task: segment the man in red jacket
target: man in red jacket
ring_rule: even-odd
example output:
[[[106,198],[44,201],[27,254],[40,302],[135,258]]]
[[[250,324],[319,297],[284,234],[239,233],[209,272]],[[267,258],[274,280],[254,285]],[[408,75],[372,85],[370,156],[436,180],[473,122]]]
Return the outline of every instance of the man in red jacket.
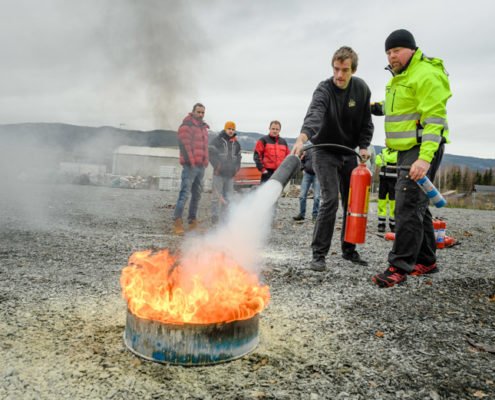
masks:
[[[191,194],[188,217],[189,227],[190,230],[197,228],[197,211],[203,188],[203,181],[205,170],[208,165],[208,131],[209,127],[203,120],[205,113],[205,107],[200,103],[193,105],[193,110],[184,119],[178,131],[178,139],[180,151],[180,163],[183,168],[181,176],[181,185],[179,194],[174,213],[174,223],[173,227],[174,233],[179,235],[184,233],[184,229],[182,217],[186,202]]]
[[[269,127],[269,134],[262,137],[258,140],[255,147],[253,156],[257,169],[262,173],[260,182],[263,183],[267,181],[284,160],[286,156],[290,154],[290,150],[286,141],[280,137],[281,125],[280,121],[271,121]]]

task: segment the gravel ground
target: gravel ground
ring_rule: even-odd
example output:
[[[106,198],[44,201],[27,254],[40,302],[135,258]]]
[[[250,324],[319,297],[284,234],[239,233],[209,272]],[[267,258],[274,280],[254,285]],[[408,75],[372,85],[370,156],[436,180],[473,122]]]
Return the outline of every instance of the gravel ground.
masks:
[[[461,241],[461,245],[439,251],[440,273],[427,277],[410,277],[405,285],[381,290],[371,285],[371,275],[384,269],[386,255],[392,244],[376,234],[376,216],[369,221],[368,238],[360,253],[371,262],[368,267],[358,267],[340,257],[338,241],[334,241],[326,273],[317,273],[306,269],[309,260],[312,223],[296,224],[292,220],[298,209],[297,198],[280,198],[276,223],[263,252],[264,280],[271,288],[272,301],[260,316],[260,346],[243,358],[215,366],[186,368],[143,361],[126,349],[122,341],[127,306],[121,296],[119,281],[121,271],[132,251],[155,247],[177,248],[183,239],[170,235],[170,216],[177,193],[66,185],[27,185],[1,189],[0,201],[0,399],[435,399],[495,399],[495,230],[495,212],[457,209],[434,210],[434,215],[448,218],[447,233]],[[205,194],[202,205],[209,205],[209,194]],[[376,212],[376,203],[371,203],[371,213]]]

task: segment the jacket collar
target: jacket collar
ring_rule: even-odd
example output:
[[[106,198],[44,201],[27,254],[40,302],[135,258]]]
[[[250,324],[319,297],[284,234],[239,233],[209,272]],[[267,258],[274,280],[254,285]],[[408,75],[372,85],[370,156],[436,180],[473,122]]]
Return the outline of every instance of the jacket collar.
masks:
[[[224,131],[226,130],[222,130],[220,133],[220,135],[228,141],[235,141],[237,140],[236,138],[237,134],[235,131],[234,134],[231,136],[230,136]]]
[[[208,124],[203,120],[199,120],[193,117],[192,113],[190,113],[184,118],[183,122],[190,122],[195,125],[198,126],[205,126],[208,128],[209,128]]]

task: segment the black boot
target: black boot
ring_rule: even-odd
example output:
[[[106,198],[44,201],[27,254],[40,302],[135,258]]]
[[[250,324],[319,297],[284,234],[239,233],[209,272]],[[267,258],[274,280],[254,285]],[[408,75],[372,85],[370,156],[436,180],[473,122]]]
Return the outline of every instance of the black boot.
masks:
[[[344,253],[343,252],[342,257],[346,260],[352,261],[351,262],[359,265],[366,266],[368,265],[368,262],[362,259],[357,251],[353,251],[351,252]]]

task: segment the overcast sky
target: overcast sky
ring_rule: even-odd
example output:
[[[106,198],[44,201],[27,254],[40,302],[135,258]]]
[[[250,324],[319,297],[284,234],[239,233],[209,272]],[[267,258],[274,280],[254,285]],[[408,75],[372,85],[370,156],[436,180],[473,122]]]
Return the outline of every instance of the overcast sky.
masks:
[[[206,105],[206,120],[213,130],[221,130],[226,120],[235,120],[238,130],[267,133],[269,120],[277,119],[282,122],[282,137],[297,137],[314,89],[318,83],[331,75],[330,57],[339,46],[348,45],[354,48],[361,58],[356,75],[366,80],[372,91],[372,99],[381,100],[390,75],[385,69],[384,39],[393,29],[406,28],[414,34],[418,46],[428,55],[442,58],[449,73],[453,95],[447,107],[452,144],[447,147],[447,153],[495,159],[494,139],[495,135],[495,80],[492,75],[495,70],[495,3],[487,0],[459,4],[445,0],[396,1],[365,0],[346,1],[232,0],[83,0],[0,0],[0,44],[2,51],[0,67],[0,124],[28,122],[56,122],[94,126],[108,125],[140,130],[175,129],[194,103],[199,101]],[[384,145],[383,119],[376,117],[373,144]]]

